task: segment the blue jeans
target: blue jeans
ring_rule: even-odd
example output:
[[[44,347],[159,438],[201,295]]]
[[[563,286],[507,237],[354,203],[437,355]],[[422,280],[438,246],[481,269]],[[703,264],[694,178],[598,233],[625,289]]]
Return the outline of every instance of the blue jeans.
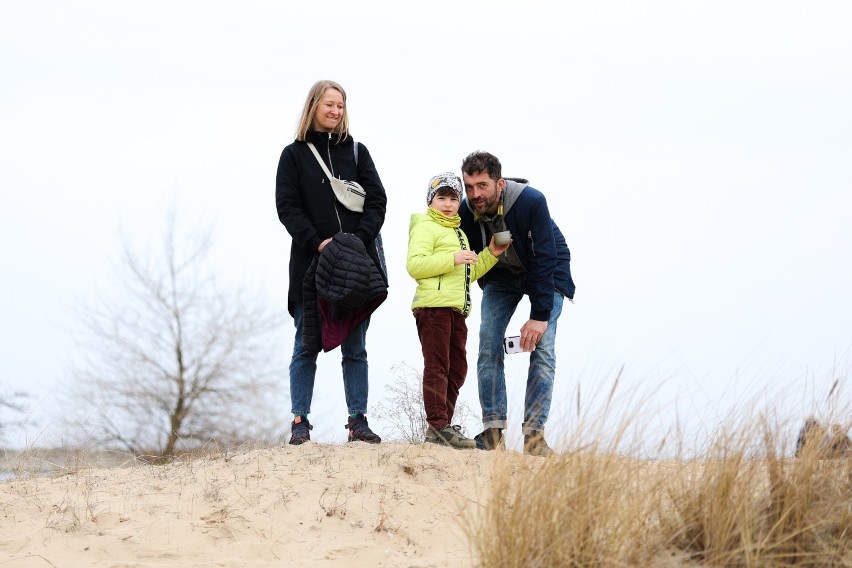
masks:
[[[347,407],[350,414],[367,413],[368,383],[368,367],[366,347],[366,333],[370,321],[368,317],[360,326],[353,330],[341,345],[343,382]],[[316,362],[318,354],[305,351],[302,337],[304,312],[302,303],[298,302],[294,304],[294,321],[296,330],[293,353],[289,368],[292,414],[307,416],[310,411],[317,366]]]
[[[483,425],[487,428],[507,428],[507,402],[503,342],[508,325],[524,293],[524,281],[508,279],[490,280],[483,290],[477,370],[480,402],[483,414]],[[522,428],[524,435],[543,430],[550,410],[555,373],[555,341],[558,319],[562,310],[563,296],[554,290],[554,301],[547,329],[534,351],[530,353],[530,362],[526,387],[524,418]]]

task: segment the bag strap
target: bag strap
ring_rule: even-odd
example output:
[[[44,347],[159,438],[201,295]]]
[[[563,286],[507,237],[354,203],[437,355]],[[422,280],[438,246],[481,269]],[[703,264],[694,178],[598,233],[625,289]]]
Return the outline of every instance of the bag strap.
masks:
[[[311,142],[307,142],[308,146],[314,155],[322,169],[331,182],[333,177],[329,170],[322,159],[320,155],[315,147]]]

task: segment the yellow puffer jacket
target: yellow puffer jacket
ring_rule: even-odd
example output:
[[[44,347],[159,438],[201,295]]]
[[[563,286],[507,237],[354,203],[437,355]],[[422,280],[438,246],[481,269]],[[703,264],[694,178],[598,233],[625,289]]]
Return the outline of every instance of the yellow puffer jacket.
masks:
[[[430,208],[426,214],[413,214],[410,221],[407,263],[406,267],[409,274],[417,280],[417,287],[411,309],[426,307],[448,307],[456,309],[466,315],[466,300],[469,296],[469,285],[484,274],[497,263],[497,259],[486,247],[478,256],[477,262],[472,265],[454,265],[454,255],[461,250],[460,236],[464,243],[465,250],[470,250],[467,236],[459,229],[460,219],[459,215],[449,218]],[[468,266],[470,270],[470,280],[466,283],[465,273]]]

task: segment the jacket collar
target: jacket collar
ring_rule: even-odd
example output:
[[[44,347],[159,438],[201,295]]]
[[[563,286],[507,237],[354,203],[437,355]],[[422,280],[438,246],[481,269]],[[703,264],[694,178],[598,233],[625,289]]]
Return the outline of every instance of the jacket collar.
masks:
[[[339,144],[343,141],[340,133],[336,133],[321,132],[310,130],[305,134],[305,141],[310,142],[316,145],[318,144],[327,145],[330,143],[335,145]],[[352,137],[347,137],[348,141]]]

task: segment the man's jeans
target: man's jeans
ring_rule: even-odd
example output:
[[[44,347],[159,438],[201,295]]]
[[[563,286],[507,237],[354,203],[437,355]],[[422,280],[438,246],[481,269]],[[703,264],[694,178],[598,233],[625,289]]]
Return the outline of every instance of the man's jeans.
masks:
[[[368,367],[366,347],[366,333],[370,321],[368,317],[361,325],[353,330],[341,345],[343,379],[346,403],[350,414],[367,413],[368,383]],[[318,353],[311,353],[304,350],[302,335],[303,331],[303,305],[298,301],[294,306],[294,321],[296,329],[293,353],[289,369],[290,373],[290,389],[292,409],[292,414],[307,416],[310,411],[317,366],[316,362]]]
[[[484,288],[481,306],[481,319],[477,370],[480,401],[482,407],[484,428],[507,428],[507,399],[504,363],[503,341],[509,323],[523,295],[523,281],[491,280]],[[558,319],[562,311],[563,296],[554,290],[554,302],[547,329],[534,351],[530,353],[530,362],[526,387],[523,432],[526,435],[543,429],[549,415],[555,374],[555,341]]]

